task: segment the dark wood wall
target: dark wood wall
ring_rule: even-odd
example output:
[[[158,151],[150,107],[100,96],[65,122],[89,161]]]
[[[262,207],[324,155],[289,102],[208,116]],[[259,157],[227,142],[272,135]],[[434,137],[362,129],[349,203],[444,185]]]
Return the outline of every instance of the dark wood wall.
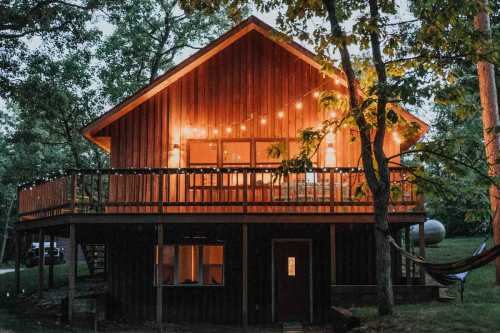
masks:
[[[214,286],[163,286],[164,296],[164,320],[171,322],[204,322],[236,324],[241,322],[241,225],[217,225],[213,224],[205,225],[193,224],[191,225],[167,225],[165,229],[165,244],[192,243],[193,237],[203,237],[202,242],[224,242],[225,248],[225,283],[224,287]],[[111,296],[111,303],[115,316],[123,316],[130,320],[154,320],[156,303],[154,282],[154,246],[156,239],[153,227],[141,230],[136,229],[115,233],[108,244],[110,251],[109,291]]]
[[[169,162],[169,151],[174,143],[180,145],[180,166],[186,166],[187,140],[193,138],[214,139],[263,138],[295,138],[299,129],[318,125],[330,112],[318,112],[317,99],[312,95],[315,89],[332,89],[345,92],[345,87],[326,77],[316,69],[258,32],[252,31],[162,91],[122,118],[102,130],[97,136],[111,136],[111,167],[179,167],[178,163]],[[355,133],[349,128],[343,128],[336,136],[335,141],[337,166],[357,166],[360,155],[359,140],[351,142],[351,134]],[[399,146],[388,136],[386,143],[386,150],[389,155],[399,151]],[[304,105],[300,111],[295,108],[295,104],[299,99]],[[199,129],[198,134],[185,131],[186,127]],[[277,111],[285,111],[285,117],[281,120],[277,116]],[[261,126],[260,119],[266,116],[267,124]],[[227,126],[233,127],[231,134],[224,131]],[[239,125],[245,123],[247,129],[242,131]],[[214,127],[220,131],[216,136],[213,131]]]

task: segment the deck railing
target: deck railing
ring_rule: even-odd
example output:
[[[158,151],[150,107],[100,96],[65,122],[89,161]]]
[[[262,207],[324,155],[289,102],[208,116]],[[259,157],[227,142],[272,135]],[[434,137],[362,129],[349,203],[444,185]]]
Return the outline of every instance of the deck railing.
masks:
[[[372,212],[372,200],[362,170],[354,168],[315,168],[302,172],[279,176],[273,168],[209,168],[151,169],[103,169],[69,170],[62,175],[20,187],[19,192],[19,214],[22,220],[34,219],[63,214],[120,213],[140,214],[149,213],[185,213],[208,212],[276,213],[291,212],[299,213],[316,212]],[[405,212],[421,209],[415,185],[411,180],[411,171],[404,168],[390,168],[391,186],[391,211]]]

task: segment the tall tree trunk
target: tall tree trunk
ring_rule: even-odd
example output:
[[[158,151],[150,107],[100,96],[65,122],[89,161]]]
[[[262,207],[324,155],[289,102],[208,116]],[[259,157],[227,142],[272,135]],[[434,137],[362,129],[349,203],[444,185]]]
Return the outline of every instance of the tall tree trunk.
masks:
[[[380,315],[388,315],[393,313],[394,299],[393,295],[390,244],[387,238],[390,232],[387,217],[390,192],[390,176],[387,159],[384,150],[384,143],[386,131],[387,84],[387,77],[386,68],[382,54],[379,28],[380,18],[379,9],[377,0],[369,0],[370,15],[371,25],[378,28],[370,30],[370,40],[374,65],[377,75],[377,126],[373,146],[373,153],[378,166],[378,180],[377,184],[370,185],[371,192],[377,195],[374,204],[375,220],[376,228],[375,232],[376,248],[376,262],[377,294],[378,310]]]
[[[373,149],[371,139],[371,129],[368,125],[362,109],[360,110],[358,87],[344,33],[337,17],[335,0],[323,0],[330,23],[332,36],[336,39],[341,41],[339,47],[342,68],[347,79],[350,107],[353,112],[359,131],[361,143],[361,153],[364,172],[369,187],[375,199],[374,208],[376,252],[377,299],[379,314],[383,315],[392,314],[394,304],[392,287],[390,245],[387,239],[389,228],[387,219],[389,196],[389,173],[386,159],[383,149],[383,143],[385,135],[385,116],[386,100],[385,93],[382,94],[377,106],[377,129]],[[386,81],[385,72],[385,66],[381,58],[380,45],[377,32],[375,36],[371,36],[373,57],[379,79],[380,85],[385,85]],[[378,20],[378,10],[375,3],[375,10],[372,14],[374,20]],[[376,160],[378,167],[374,166],[374,159]]]
[[[14,204],[15,200],[15,197],[13,197],[10,202],[9,207],[6,212],[4,226],[4,230],[1,247],[0,252],[0,264],[4,261],[6,249],[6,245],[8,240],[8,233],[10,218]]]
[[[500,117],[498,107],[498,102],[495,77],[494,65],[486,61],[478,61],[477,68],[479,83],[480,97],[482,109],[483,129],[487,161],[489,168],[489,174],[494,177],[500,176],[500,167],[498,160],[500,156],[499,151],[500,144],[497,133],[500,128]],[[500,191],[498,186],[492,186],[490,189],[490,204],[493,217],[492,222],[493,237],[495,244],[500,244]],[[487,11],[488,5],[488,0],[482,0],[480,5],[484,6],[476,16],[474,22],[476,29],[486,34],[491,38],[490,22]],[[500,258],[496,258],[496,284],[500,286]]]

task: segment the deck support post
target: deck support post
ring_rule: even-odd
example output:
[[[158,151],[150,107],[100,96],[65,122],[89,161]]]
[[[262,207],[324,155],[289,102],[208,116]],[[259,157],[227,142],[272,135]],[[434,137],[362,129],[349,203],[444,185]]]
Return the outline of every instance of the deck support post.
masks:
[[[54,232],[51,232],[49,237],[50,237],[49,259],[48,276],[48,288],[50,289],[54,288],[54,247],[55,237],[53,233]]]
[[[162,224],[158,224],[157,227],[157,272],[156,300],[156,321],[159,326],[161,326],[163,322],[163,277],[163,256],[164,234],[164,228]]]
[[[16,296],[20,294],[21,289],[20,288],[20,272],[21,252],[21,240],[22,234],[18,231],[16,231],[15,234],[15,292]]]
[[[45,253],[44,244],[44,235],[43,230],[41,227],[39,230],[38,240],[39,244],[38,253],[38,297],[41,299],[43,296],[44,282],[44,251]]]
[[[248,325],[248,224],[242,224],[242,325],[246,328]]]
[[[424,223],[422,222],[423,223],[419,223],[419,256],[423,258],[425,258],[425,240],[424,227]],[[425,285],[425,271],[423,265],[420,265],[420,282]]]
[[[69,224],[69,239],[68,270],[68,320],[70,323],[73,319],[73,305],[75,296],[76,280],[76,251],[77,247],[76,240],[76,224]]]
[[[406,284],[411,286],[412,282],[411,267],[411,263],[409,258],[405,257],[405,272]],[[411,251],[410,228],[410,226],[405,226],[404,233],[404,237],[405,249],[409,254]]]
[[[330,224],[330,264],[331,280],[330,278],[331,285],[335,285],[336,283],[336,228],[335,224]]]

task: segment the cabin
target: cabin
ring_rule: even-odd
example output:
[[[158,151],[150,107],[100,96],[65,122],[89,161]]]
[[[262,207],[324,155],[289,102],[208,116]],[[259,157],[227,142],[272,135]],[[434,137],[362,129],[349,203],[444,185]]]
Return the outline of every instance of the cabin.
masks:
[[[355,128],[346,126],[327,138],[313,159],[313,168],[279,177],[274,172],[282,160],[269,157],[267,150],[271,143],[282,144],[288,157],[293,157],[299,149],[297,134],[300,129],[316,126],[326,119],[337,117],[336,110],[319,110],[318,91],[333,90],[347,94],[346,81],[340,70],[325,74],[315,55],[256,18],[250,17],[131,96],[82,129],[82,135],[110,155],[110,168],[69,170],[25,184],[19,188],[19,220],[16,225],[18,249],[22,237],[35,234],[42,247],[47,237],[69,237],[68,262],[74,268],[77,247],[100,246],[104,252],[104,269],[110,315],[139,320],[154,320],[158,322],[204,322],[243,325],[287,322],[324,323],[329,320],[331,306],[373,303],[375,299],[375,255],[372,199],[369,194],[358,196],[356,189],[365,182],[360,166],[360,147]],[[421,238],[417,253],[423,256],[423,226],[426,216],[422,198],[412,181],[411,170],[398,166],[396,158],[391,168],[391,186],[400,194],[391,199],[389,220],[393,237],[409,250],[415,249],[409,238],[409,226],[419,224]],[[424,272],[394,253],[392,267],[397,302],[424,300],[433,296],[436,290],[425,284]],[[384,148],[388,156],[410,148],[427,130],[426,123],[399,107],[398,114],[410,124],[418,124],[419,132],[407,139],[396,131],[388,132]],[[68,317],[72,318],[76,282],[75,269],[68,270]],[[41,294],[53,278],[53,268],[49,266],[48,278],[40,264],[39,287]],[[17,285],[19,289],[19,263],[17,259]]]

